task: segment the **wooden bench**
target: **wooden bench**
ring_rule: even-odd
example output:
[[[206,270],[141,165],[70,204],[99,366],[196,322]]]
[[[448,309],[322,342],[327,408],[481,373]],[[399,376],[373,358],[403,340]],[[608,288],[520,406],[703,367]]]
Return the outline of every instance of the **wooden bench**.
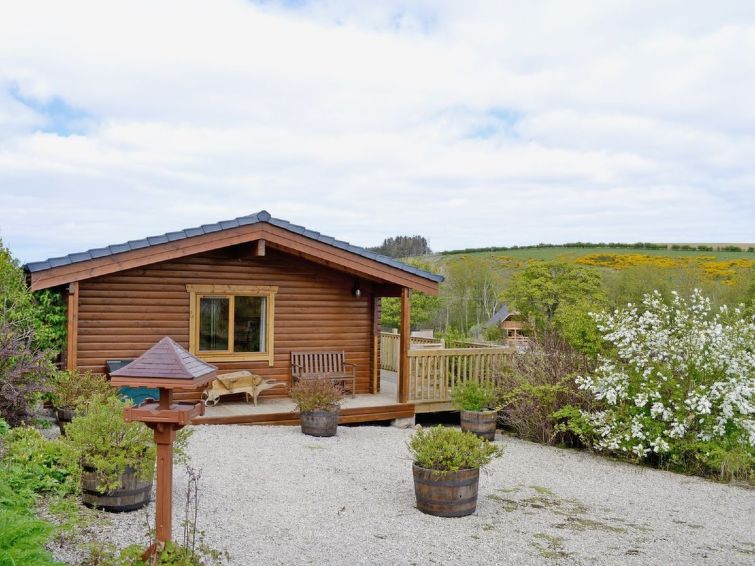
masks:
[[[330,351],[310,351],[308,352],[291,352],[291,372],[293,383],[305,379],[312,379],[329,380],[342,387],[345,392],[350,392],[353,398],[355,394],[356,384],[356,365],[344,361],[344,352]]]

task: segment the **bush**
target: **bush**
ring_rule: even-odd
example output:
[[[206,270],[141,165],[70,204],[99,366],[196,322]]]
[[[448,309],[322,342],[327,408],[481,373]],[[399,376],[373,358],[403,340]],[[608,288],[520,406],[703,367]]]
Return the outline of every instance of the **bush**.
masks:
[[[504,340],[506,336],[502,328],[498,325],[494,325],[488,327],[484,329],[483,336],[486,341],[491,342],[500,342]]]
[[[475,381],[467,381],[453,387],[451,394],[451,398],[454,405],[457,409],[465,411],[476,411],[478,412],[494,408],[496,403],[496,393],[495,384],[488,382],[482,383]]]
[[[13,427],[29,421],[32,417],[32,406],[40,394],[46,390],[45,379],[51,368],[45,354],[33,347],[34,330],[23,322],[7,320],[0,312],[0,417],[4,419]]]
[[[751,479],[755,478],[755,340],[755,319],[745,316],[742,310],[723,307],[714,314],[709,300],[695,290],[688,301],[674,293],[670,305],[663,303],[660,293],[646,294],[641,309],[631,304],[612,313],[595,316],[604,337],[614,348],[613,355],[600,357],[597,369],[578,378],[578,386],[606,405],[603,410],[584,413],[596,430],[595,447],[639,460],[648,460],[680,470],[719,476],[725,479]]]
[[[553,334],[546,334],[531,343],[528,349],[511,357],[510,368],[498,377],[500,414],[503,424],[513,429],[520,438],[542,443],[575,445],[581,441],[578,431],[567,425],[574,420],[575,414],[559,412],[568,408],[588,408],[592,406],[591,397],[578,389],[574,381],[577,374],[591,367],[590,359],[571,348],[564,340]]]
[[[338,410],[340,402],[343,397],[343,393],[341,389],[335,385],[330,380],[310,379],[300,379],[295,386],[290,389],[290,396],[297,406],[298,410],[302,413],[314,411],[328,411],[333,412]]]
[[[428,429],[419,428],[407,444],[417,466],[439,472],[454,472],[464,469],[472,469],[479,468],[489,463],[492,459],[501,455],[503,451],[494,444],[470,432],[464,432],[455,428],[439,426]]]
[[[120,476],[127,467],[134,468],[143,479],[148,480],[153,477],[155,461],[155,448],[152,431],[141,422],[124,422],[123,412],[128,403],[114,397],[96,399],[87,405],[85,412],[74,417],[71,423],[67,425],[65,442],[73,449],[82,466],[92,468],[98,472],[100,483],[98,487],[101,491],[110,491],[121,487]]]
[[[51,399],[55,408],[75,408],[90,401],[95,398],[106,398],[117,395],[117,389],[111,386],[105,377],[90,371],[82,372],[75,370],[56,371],[52,377]]]
[[[0,418],[0,443],[3,449],[3,458],[0,464],[0,564],[28,564],[41,565],[56,564],[45,547],[54,527],[47,522],[36,519],[32,514],[36,493],[42,486],[49,487],[50,483],[39,479],[51,476],[46,472],[39,473],[40,464],[36,464],[31,472],[24,469],[23,460],[18,454],[24,452],[19,445],[25,443],[20,439],[32,436],[26,431],[17,436],[16,431],[9,431],[5,422]],[[32,456],[38,462],[40,458]]]
[[[0,508],[0,565],[30,565],[41,566],[58,564],[46,549],[45,545],[53,530],[53,525],[37,519],[27,514]]]
[[[12,429],[4,438],[3,465],[6,471],[6,480],[11,487],[19,492],[27,489],[30,493],[39,494],[45,493],[61,496],[78,493],[79,485],[80,471],[77,465],[75,455],[67,445],[61,442],[47,439],[37,429],[26,427]]]

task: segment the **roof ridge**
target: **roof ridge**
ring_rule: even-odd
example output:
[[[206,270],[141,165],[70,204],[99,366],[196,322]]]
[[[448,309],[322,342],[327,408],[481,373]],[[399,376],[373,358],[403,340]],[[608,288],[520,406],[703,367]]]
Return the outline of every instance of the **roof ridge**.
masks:
[[[99,258],[189,238],[206,234],[259,223],[267,223],[291,232],[361,256],[429,280],[437,282],[443,281],[443,277],[392,258],[321,233],[293,223],[289,221],[272,217],[269,212],[263,209],[258,212],[236,218],[165,233],[144,238],[73,253],[63,256],[49,258],[45,260],[25,263],[23,268],[31,273]]]

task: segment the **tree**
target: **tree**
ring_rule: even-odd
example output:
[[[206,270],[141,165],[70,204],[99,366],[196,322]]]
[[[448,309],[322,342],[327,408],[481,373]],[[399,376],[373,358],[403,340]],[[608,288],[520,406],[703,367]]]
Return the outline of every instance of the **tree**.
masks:
[[[30,328],[34,346],[41,350],[56,352],[60,350],[65,342],[66,334],[66,310],[61,294],[55,291],[46,290],[31,294],[26,284],[25,275],[18,262],[0,240],[0,306],[3,320],[19,325],[25,331]]]
[[[398,236],[385,239],[380,246],[369,248],[370,250],[383,255],[396,258],[406,258],[414,256],[421,256],[430,254],[431,250],[426,239],[422,236],[416,235],[414,236]]]
[[[436,321],[441,304],[440,298],[436,296],[431,296],[421,292],[413,292],[411,296],[411,309],[410,313],[411,321],[413,327],[433,327]],[[387,297],[382,299],[381,306],[381,325],[388,327],[400,327],[400,299]],[[410,259],[405,263],[426,271],[431,271],[432,266],[427,262],[416,259]]]
[[[535,334],[554,332],[561,334],[573,347],[586,354],[596,354],[600,346],[600,338],[594,322],[588,315],[590,311],[603,309],[606,304],[606,297],[601,285],[600,275],[594,269],[555,261],[531,263],[523,270],[512,277],[511,284],[504,296],[510,307],[524,317]]]
[[[445,330],[453,328],[467,334],[473,326],[477,326],[489,320],[501,305],[501,293],[505,285],[503,274],[499,271],[491,258],[478,255],[456,257],[447,263],[445,275],[447,279],[441,287],[441,295]]]

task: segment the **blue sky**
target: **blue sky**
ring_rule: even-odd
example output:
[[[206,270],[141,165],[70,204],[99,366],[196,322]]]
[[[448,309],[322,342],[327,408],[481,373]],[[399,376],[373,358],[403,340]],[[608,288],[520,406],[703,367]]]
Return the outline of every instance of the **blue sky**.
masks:
[[[25,262],[266,210],[272,214],[361,245],[375,245],[387,236],[410,233],[426,235],[434,249],[570,241],[754,242],[755,226],[755,9],[750,1],[518,1],[248,2],[244,0],[135,2],[118,5],[73,0],[64,4],[33,0],[8,7],[0,20],[0,238]]]

